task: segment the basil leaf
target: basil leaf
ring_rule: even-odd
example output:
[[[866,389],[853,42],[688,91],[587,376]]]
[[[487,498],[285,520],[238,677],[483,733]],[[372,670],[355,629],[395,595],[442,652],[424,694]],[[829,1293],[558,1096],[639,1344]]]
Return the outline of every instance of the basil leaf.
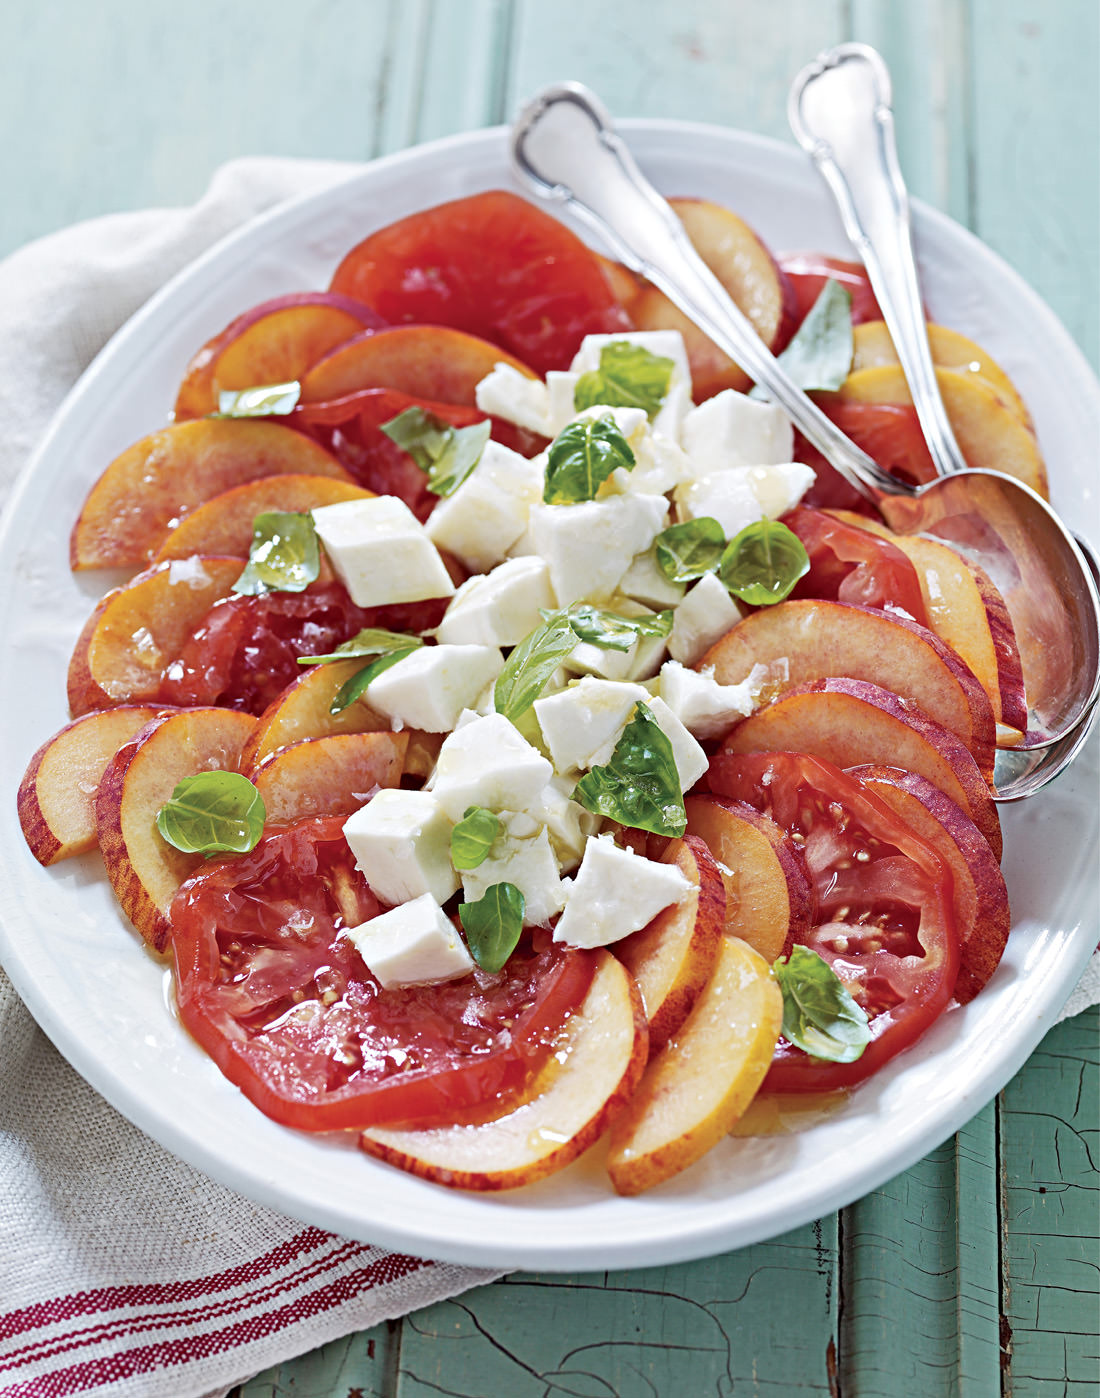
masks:
[[[578,638],[602,648],[626,652],[643,636],[667,636],[672,629],[673,614],[671,609],[652,614],[635,617],[624,615],[588,604],[574,604],[567,613],[570,626]]]
[[[220,852],[245,853],[253,849],[262,835],[266,813],[263,798],[250,780],[239,773],[224,771],[203,771],[184,779],[176,785],[171,797],[160,809],[156,817],[156,829],[167,843],[186,853],[202,853],[208,856]]]
[[[219,410],[215,416],[233,418],[280,416],[288,415],[298,403],[302,387],[296,380],[277,384],[251,387],[239,391],[222,391],[219,395]]]
[[[687,827],[685,806],[671,744],[646,705],[640,701],[614,749],[609,763],[592,769],[577,784],[572,797],[592,812],[606,816],[624,825],[664,835],[681,836]]]
[[[701,577],[717,568],[726,542],[721,523],[712,517],[702,517],[669,526],[656,537],[656,558],[663,575],[672,582],[689,582]]]
[[[778,521],[764,519],[747,526],[728,544],[721,557],[718,576],[729,592],[750,605],[759,606],[769,605],[785,600],[798,581],[809,569],[808,555],[799,537]]]
[[[320,655],[298,657],[299,665],[308,665],[338,661],[354,658],[364,658],[385,654],[393,650],[407,650],[416,648],[423,644],[419,637],[404,633],[397,633],[379,628],[364,628],[346,642],[340,644],[334,652]]]
[[[593,418],[585,418],[568,425],[551,445],[548,452],[543,501],[549,504],[571,504],[594,499],[600,487],[617,468],[632,470],[635,464],[634,453],[609,412]]]
[[[458,911],[471,953],[483,970],[495,974],[502,969],[517,944],[522,928],[525,909],[525,898],[521,891],[511,883],[503,882],[490,886],[480,901],[460,904]]]
[[[581,374],[574,391],[574,407],[577,412],[596,405],[633,407],[642,408],[650,419],[656,415],[669,389],[674,363],[672,359],[654,354],[642,347],[625,340],[614,340],[601,347],[599,369]]]
[[[539,696],[564,658],[570,654],[577,644],[577,638],[566,613],[550,613],[544,625],[536,628],[512,650],[496,682],[494,689],[494,709],[514,723]]]
[[[489,854],[492,845],[501,832],[503,825],[499,817],[485,807],[471,806],[464,813],[463,819],[454,826],[451,835],[451,862],[457,871],[471,870],[480,866]]]
[[[790,1042],[815,1058],[844,1063],[857,1061],[871,1039],[867,1016],[826,961],[817,952],[796,943],[788,958],[781,958],[774,963],[773,970],[783,998],[782,1032]]]
[[[320,549],[312,518],[308,513],[268,512],[257,515],[253,522],[253,535],[248,562],[231,591],[243,595],[259,595],[272,591],[301,592],[320,575]]]
[[[402,649],[395,649],[380,656],[349,679],[337,692],[330,704],[329,712],[334,715],[341,712],[364,693],[372,681],[385,671],[421,648],[421,643],[417,642]]]
[[[829,279],[825,283],[814,304],[778,360],[797,385],[807,391],[838,389],[850,372],[854,349],[851,309],[851,294],[835,280]],[[768,392],[758,385],[751,390],[750,397],[769,400]]]
[[[380,426],[381,430],[396,444],[411,455],[416,463],[428,476],[428,490],[437,495],[445,497],[453,493],[473,471],[482,455],[491,433],[491,422],[484,421],[462,428],[456,428],[445,420],[418,407],[411,407]]]

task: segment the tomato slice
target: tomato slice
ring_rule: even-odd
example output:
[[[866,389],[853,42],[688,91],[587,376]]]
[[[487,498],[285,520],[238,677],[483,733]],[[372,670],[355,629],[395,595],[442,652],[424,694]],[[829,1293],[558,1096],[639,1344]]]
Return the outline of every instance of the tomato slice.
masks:
[[[418,323],[454,326],[503,346],[541,375],[552,369],[566,369],[585,335],[630,329],[631,321],[612,290],[599,258],[563,224],[510,192],[496,190],[452,201],[413,215],[376,232],[352,249],[337,269],[330,289],[369,304],[392,324]]]
[[[459,428],[486,420],[486,415],[475,408],[421,399],[393,389],[369,388],[336,399],[297,405],[288,418],[289,424],[309,437],[332,454],[360,485],[379,494],[393,494],[402,499],[423,523],[439,499],[427,489],[427,477],[413,459],[380,430],[382,425],[409,408],[418,407]],[[545,440],[494,417],[491,432],[495,440],[529,458],[541,450]]]
[[[883,318],[864,267],[861,263],[835,258],[816,252],[792,252],[777,256],[778,265],[790,282],[795,302],[795,313],[799,324],[812,307],[827,279],[837,281],[849,291],[852,297],[852,320],[854,324]]]
[[[231,595],[217,600],[164,673],[158,701],[179,706],[220,706],[259,715],[302,672],[297,657],[328,653],[366,626],[378,626],[401,632],[418,632],[439,625],[448,599],[370,608],[356,607],[340,582],[317,582],[301,593],[273,592],[256,596]]]
[[[809,555],[810,568],[792,592],[794,597],[834,600],[885,610],[899,611],[927,628],[929,624],[918,575],[912,562],[893,542],[817,510],[799,506],[782,516],[782,522],[799,536]]]
[[[280,1123],[308,1131],[447,1124],[511,1101],[544,1062],[562,1025],[584,998],[594,967],[591,954],[554,947],[517,951],[499,975],[476,971],[458,981],[384,991],[370,973],[344,930],[376,915],[380,906],[356,866],[342,834],[343,816],[307,820],[267,834],[249,855],[214,861],[181,887],[170,910],[180,1013],[184,1024],[224,1073],[261,1110]]]
[[[914,406],[907,404],[876,403],[823,398],[818,404],[835,425],[885,469],[912,483],[921,484],[934,479],[936,473]],[[814,467],[817,479],[804,498],[804,503],[819,508],[841,508],[873,514],[873,509],[859,492],[854,489],[800,433],[795,431],[794,459]]]
[[[801,848],[818,904],[813,926],[795,939],[824,957],[870,1017],[871,1041],[858,1061],[844,1064],[815,1059],[782,1038],[762,1089],[783,1092],[827,1091],[861,1082],[899,1052],[914,1042],[950,1002],[959,966],[958,938],[953,917],[951,876],[942,861],[888,805],[851,776],[821,759],[789,752],[735,756],[720,754],[710,764],[710,786],[714,792],[746,802],[778,823]]]

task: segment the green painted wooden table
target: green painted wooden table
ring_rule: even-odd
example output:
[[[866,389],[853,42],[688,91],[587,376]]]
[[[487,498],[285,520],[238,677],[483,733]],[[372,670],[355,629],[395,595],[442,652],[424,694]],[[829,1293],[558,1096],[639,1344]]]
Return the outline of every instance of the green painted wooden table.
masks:
[[[791,76],[818,49],[854,36],[877,45],[892,66],[902,159],[914,192],[970,227],[1019,269],[1061,316],[1095,365],[1100,357],[1100,12],[1094,0],[562,0],[245,0],[136,5],[132,0],[55,0],[50,6],[9,8],[0,58],[0,118],[8,138],[0,152],[0,253],[80,217],[197,198],[215,166],[236,155],[263,153],[362,159],[440,135],[504,120],[542,83],[571,76],[592,84],[618,114],[698,118],[786,138],[785,99]],[[525,1398],[691,1398],[695,1395],[822,1393],[854,1398],[1100,1393],[1098,1206],[1098,1015],[1095,1009],[1054,1028],[1018,1077],[950,1143],[854,1206],[760,1246],[693,1264],[631,1272],[556,1276],[521,1274],[295,1360],[244,1385],[242,1398],[422,1398],[438,1394]]]

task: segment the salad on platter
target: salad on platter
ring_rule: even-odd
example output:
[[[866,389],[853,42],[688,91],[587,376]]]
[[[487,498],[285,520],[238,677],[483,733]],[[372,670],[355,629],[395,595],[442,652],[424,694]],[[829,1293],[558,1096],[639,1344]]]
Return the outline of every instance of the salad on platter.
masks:
[[[74,649],[67,680],[72,722],[34,754],[18,794],[23,834],[42,865],[98,846],[120,905],[153,954],[171,957],[179,1019],[231,1082],[273,1120],[306,1132],[352,1132],[365,1152],[442,1185],[484,1191],[526,1185],[564,1167],[606,1133],[612,1187],[633,1195],[686,1169],[729,1132],[768,1131],[787,1101],[820,1104],[864,1081],[993,975],[1010,930],[991,780],[996,746],[1018,744],[1027,728],[1026,684],[1007,609],[983,570],[939,540],[893,536],[741,372],[660,294],[514,194],[491,190],[427,210],[375,231],[346,254],[327,291],[300,292],[245,310],[186,365],[172,420],[106,465],[71,532],[72,568],[133,571],[97,604]],[[706,200],[673,200],[690,237],[765,340],[838,425],[885,466],[919,482],[934,474],[894,351],[861,268],[803,252],[777,259],[735,214]],[[1045,495],[1046,475],[1027,411],[1007,376],[978,345],[934,324],[929,338],[949,414],[968,462],[1014,473]]]

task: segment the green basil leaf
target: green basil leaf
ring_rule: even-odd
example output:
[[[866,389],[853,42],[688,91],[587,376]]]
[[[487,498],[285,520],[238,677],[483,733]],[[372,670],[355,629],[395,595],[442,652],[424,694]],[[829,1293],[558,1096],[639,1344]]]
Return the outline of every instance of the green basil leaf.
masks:
[[[418,642],[401,649],[395,649],[380,656],[349,679],[337,692],[330,704],[329,712],[335,715],[347,708],[364,693],[372,681],[385,671],[421,648],[422,643]]]
[[[451,860],[456,870],[464,871],[478,868],[487,857],[494,842],[501,832],[503,825],[499,817],[486,808],[478,806],[467,807],[462,820],[454,826],[451,836]]]
[[[577,644],[577,637],[565,613],[551,613],[542,626],[536,628],[511,651],[494,686],[494,709],[513,722],[517,721],[540,695],[563,659],[570,654]]]
[[[643,636],[667,636],[672,629],[673,615],[671,608],[651,615],[633,617],[624,615],[588,604],[572,605],[567,613],[570,626],[579,639],[603,648],[626,652]]]
[[[548,452],[543,501],[549,504],[572,504],[594,499],[600,487],[617,468],[632,470],[635,464],[634,453],[609,412],[595,417],[585,418],[568,425],[551,445]]]
[[[310,656],[298,656],[299,665],[309,665],[382,655],[394,650],[408,651],[424,644],[419,637],[405,633],[397,633],[379,628],[364,628],[353,637],[340,645],[332,653]]]
[[[525,898],[521,891],[512,883],[502,882],[489,887],[480,900],[460,904],[458,911],[471,953],[483,970],[495,974],[502,969],[517,944],[522,930],[525,907]]]
[[[244,595],[259,595],[272,591],[301,592],[319,576],[320,566],[319,544],[311,515],[307,513],[267,512],[256,516],[253,522],[253,534],[248,563],[233,586],[233,592]]]
[[[656,560],[663,574],[671,582],[688,582],[700,578],[718,567],[726,541],[721,524],[713,517],[701,517],[666,527],[656,538]]]
[[[854,349],[851,309],[851,294],[835,280],[829,279],[825,283],[813,306],[778,359],[794,382],[805,391],[838,389],[850,372]],[[750,393],[750,397],[767,400],[770,395],[758,384]]]
[[[302,387],[296,380],[277,384],[251,387],[238,391],[222,391],[219,395],[219,410],[215,416],[233,418],[280,416],[288,415],[298,403]]]
[[[796,943],[788,958],[781,958],[774,963],[773,970],[783,998],[782,1032],[789,1041],[815,1058],[844,1063],[857,1061],[871,1039],[867,1016],[826,961],[818,953]]]
[[[609,763],[592,769],[577,784],[572,797],[592,812],[603,815],[625,825],[663,835],[682,836],[686,828],[685,806],[671,744],[646,705],[640,701],[614,749]]]
[[[208,856],[220,852],[245,853],[253,849],[262,835],[266,813],[263,797],[249,779],[238,773],[223,771],[203,771],[184,779],[176,785],[171,797],[161,808],[156,817],[157,830],[167,843],[186,853],[202,853]]]
[[[601,347],[599,369],[581,374],[574,391],[574,407],[577,412],[596,405],[635,407],[643,409],[651,420],[655,416],[668,392],[675,363],[672,359],[654,354],[642,347],[625,340],[614,340]]]
[[[411,407],[380,426],[381,430],[400,447],[411,455],[416,463],[428,476],[428,490],[441,497],[451,495],[475,468],[483,453],[491,432],[491,422],[484,421],[462,428],[456,428],[445,420],[418,407]]]
[[[747,526],[728,544],[721,557],[718,576],[729,592],[750,605],[759,606],[769,605],[785,600],[798,581],[809,569],[808,555],[799,537],[778,521],[764,519]]]

